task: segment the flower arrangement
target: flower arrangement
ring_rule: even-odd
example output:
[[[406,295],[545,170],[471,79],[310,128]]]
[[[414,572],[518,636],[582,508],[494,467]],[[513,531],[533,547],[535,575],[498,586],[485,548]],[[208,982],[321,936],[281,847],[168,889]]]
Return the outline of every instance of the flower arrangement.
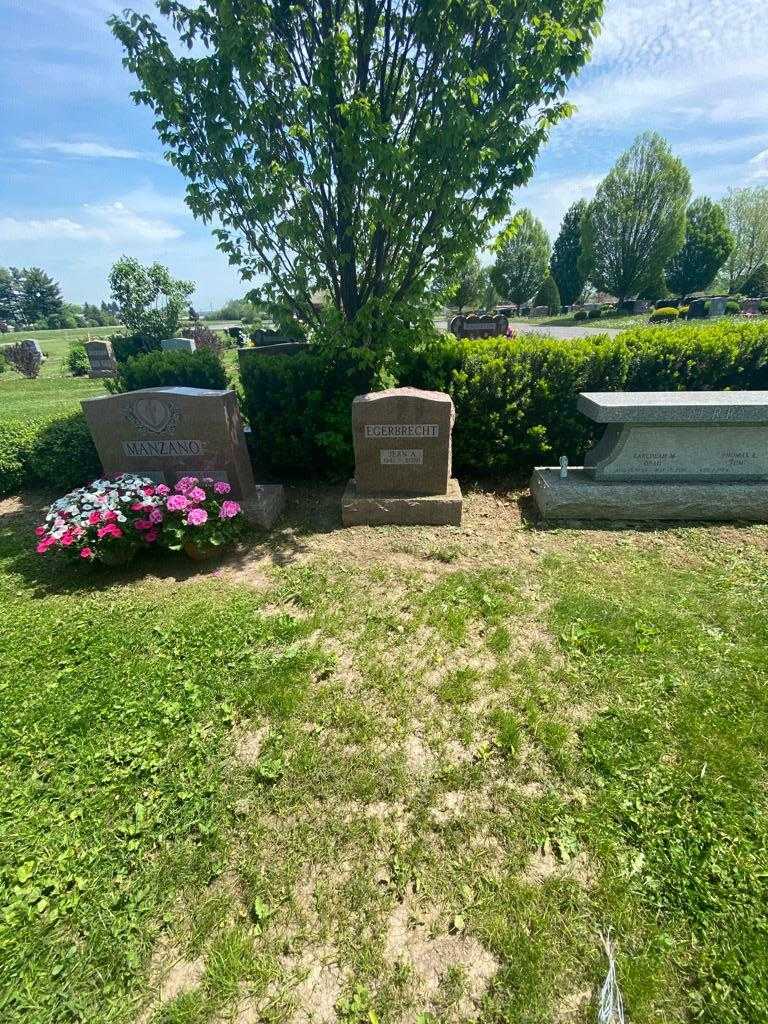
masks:
[[[97,479],[87,486],[72,491],[52,504],[47,511],[44,522],[36,527],[37,552],[42,555],[53,549],[60,550],[70,557],[113,564],[128,561],[140,547],[157,544],[160,539],[160,529],[164,516],[162,509],[163,497],[150,479],[124,473],[113,480]]]
[[[163,542],[170,550],[185,550],[190,557],[203,557],[214,552],[219,547],[234,540],[240,531],[243,518],[240,504],[226,496],[232,491],[230,485],[224,481],[215,481],[209,477],[200,478],[190,476],[179,479],[173,490],[163,487],[164,507]]]
[[[42,555],[53,549],[59,550],[71,558],[114,565],[126,562],[142,548],[160,547],[175,551],[184,550],[193,558],[205,557],[233,539],[240,533],[243,517],[240,504],[228,497],[232,490],[228,483],[210,478],[182,477],[173,489],[164,484],[156,484],[148,478],[124,474],[112,480],[101,479],[69,493],[52,504],[47,511],[44,522],[36,528],[37,552]]]

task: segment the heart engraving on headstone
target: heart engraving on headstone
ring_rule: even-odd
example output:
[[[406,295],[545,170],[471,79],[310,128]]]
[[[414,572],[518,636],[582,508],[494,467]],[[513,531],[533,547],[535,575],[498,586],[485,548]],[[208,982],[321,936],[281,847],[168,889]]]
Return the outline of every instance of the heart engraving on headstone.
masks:
[[[131,405],[128,415],[138,426],[155,433],[160,433],[172,429],[178,420],[179,416],[179,408],[173,403],[154,398],[144,398],[138,400]]]

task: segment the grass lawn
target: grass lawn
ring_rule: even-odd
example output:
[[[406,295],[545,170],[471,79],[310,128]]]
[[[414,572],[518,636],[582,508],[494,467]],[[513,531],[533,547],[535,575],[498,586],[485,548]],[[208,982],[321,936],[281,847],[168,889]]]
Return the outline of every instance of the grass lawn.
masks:
[[[0,1017],[5,1024],[87,1021],[176,1024],[280,1022],[554,1024],[594,1021],[597,991],[606,970],[596,932],[611,926],[618,945],[618,970],[631,1024],[768,1021],[768,700],[768,528],[537,529],[520,517],[519,493],[469,491],[462,528],[339,529],[339,490],[293,491],[284,527],[218,566],[156,561],[116,574],[72,570],[28,552],[36,498],[0,502],[0,733],[4,760]]]
[[[571,313],[550,318],[542,317],[531,318],[515,317],[510,318],[510,323],[518,323],[533,324],[541,326],[556,326],[593,327],[598,329],[602,327],[609,328],[631,329],[637,327],[655,326],[650,323],[651,310],[647,313],[638,315],[627,313],[622,313],[611,316],[604,316],[597,320],[588,319],[576,321]],[[731,320],[741,323],[746,322],[744,317],[738,316],[716,318],[720,321]],[[707,319],[704,323],[710,323]]]

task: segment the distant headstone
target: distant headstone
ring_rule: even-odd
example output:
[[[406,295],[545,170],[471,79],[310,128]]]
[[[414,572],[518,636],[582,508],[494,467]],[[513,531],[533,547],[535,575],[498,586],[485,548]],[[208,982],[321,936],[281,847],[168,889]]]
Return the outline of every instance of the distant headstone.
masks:
[[[537,317],[543,317],[549,315],[549,307],[541,305],[542,306],[535,306],[532,311],[532,316]]]
[[[482,316],[465,316],[460,314],[452,318],[449,327],[450,331],[458,338],[478,338],[495,337],[504,335],[509,324],[508,318],[501,314]]]
[[[741,313],[747,315],[760,315],[760,306],[761,300],[758,298],[748,298],[743,301],[741,308]]]
[[[726,309],[727,298],[722,296],[714,296],[709,299],[709,316],[712,317],[725,315]]]
[[[455,414],[452,400],[448,394],[408,388],[400,388],[358,396],[352,403],[352,424],[355,459],[355,478],[349,482],[342,503],[342,519],[345,526],[358,525],[410,524],[457,525],[461,522],[462,498],[458,482],[451,477],[451,435]]]
[[[38,356],[40,361],[44,361],[46,358],[40,345],[36,339],[25,339],[20,342],[20,346],[23,350],[27,350],[34,353]]]
[[[179,337],[179,338],[164,339],[160,342],[162,351],[181,351],[192,352],[196,351],[196,342],[192,339]]]
[[[118,369],[111,341],[89,340],[84,345],[89,362],[89,377],[94,378],[111,378],[116,376]]]
[[[297,343],[295,338],[291,338],[289,335],[275,331],[263,330],[255,330],[252,334],[252,339],[255,346],[260,347],[270,347],[276,345],[280,345],[293,343]]]
[[[768,521],[768,392],[723,392],[582,393],[577,401],[579,410],[594,421],[606,425],[603,437],[585,457],[583,468],[570,469],[566,480],[561,479],[556,468],[537,468],[533,475],[530,488],[545,519],[738,519]]]
[[[293,356],[310,349],[310,343],[301,341],[292,341],[280,344],[238,348],[238,361],[241,375],[243,373],[247,364],[254,359],[263,359],[269,356]]]
[[[179,387],[160,387],[88,399],[81,403],[106,476],[127,472],[146,476],[157,482],[172,486],[183,476],[209,477],[230,483],[232,498],[240,501],[249,520],[265,528],[271,527],[285,503],[282,485],[255,485],[235,393],[230,390],[213,390]]]
[[[634,299],[631,304],[631,312],[635,315],[643,314],[649,311],[652,305],[650,301],[642,299]]]
[[[602,310],[602,307],[600,303],[585,303],[580,307],[588,313],[598,310]]]
[[[708,314],[708,305],[707,300],[703,298],[701,298],[690,301],[687,315],[688,319],[706,318]]]

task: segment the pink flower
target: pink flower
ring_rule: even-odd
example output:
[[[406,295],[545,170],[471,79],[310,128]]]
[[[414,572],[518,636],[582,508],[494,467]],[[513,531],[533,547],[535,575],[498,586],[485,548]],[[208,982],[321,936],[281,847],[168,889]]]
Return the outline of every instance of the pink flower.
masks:
[[[88,517],[88,521],[90,525],[94,525],[98,524],[101,520],[101,514],[97,511],[92,511]]]
[[[153,523],[146,519],[142,519],[134,521],[134,528],[138,531],[145,531],[153,529]]]
[[[214,485],[214,489],[215,493],[221,495],[230,493],[231,487],[227,482],[223,481],[217,481]]]
[[[186,522],[187,525],[200,526],[206,523],[208,519],[208,514],[204,509],[198,508],[193,508],[188,511]]]
[[[171,489],[167,485],[163,484],[158,484],[155,489],[155,494],[162,496],[166,496],[171,493]]]
[[[148,519],[152,524],[158,524],[163,522],[164,516],[162,510],[158,508],[154,508],[149,512]]]
[[[144,535],[144,540],[148,543],[153,543],[157,541],[159,534],[157,529],[149,529]]]
[[[72,531],[66,531],[60,539],[61,546],[67,547],[71,546],[75,539],[71,532]]]
[[[35,532],[36,536],[41,537],[45,536],[46,530],[46,526],[40,525],[35,528]]]
[[[241,506],[237,501],[227,500],[223,502],[219,511],[219,519],[231,519],[238,515],[241,511]]]
[[[167,501],[166,506],[169,511],[186,511],[189,504],[188,500],[183,494],[174,494],[169,497]]]
[[[89,547],[86,546],[81,549],[80,553],[80,557],[86,559],[93,557],[94,551]]]
[[[144,494],[148,496],[153,496],[156,490],[154,485],[144,485],[141,489]]]
[[[117,521],[117,514],[112,510],[107,510],[102,513],[101,518],[103,522],[113,522]]]
[[[97,536],[100,540],[105,537],[112,537],[119,538],[123,536],[123,532],[115,523],[109,523],[97,529]]]
[[[207,497],[205,490],[197,486],[190,489],[187,493],[189,500],[197,503],[205,501]]]
[[[82,527],[78,526],[74,526],[70,531],[74,539],[79,539],[84,535],[85,531]]]
[[[141,502],[133,502],[130,507],[132,511],[142,511],[145,505]]]
[[[94,500],[100,503],[104,503],[107,499],[107,495],[104,493],[98,493],[94,496]]]
[[[185,494],[198,483],[198,478],[190,476],[186,476],[179,479],[175,485],[175,490],[180,493]]]
[[[36,547],[36,551],[40,554],[44,554],[50,547],[56,543],[55,539],[51,537],[48,537],[38,543]]]

